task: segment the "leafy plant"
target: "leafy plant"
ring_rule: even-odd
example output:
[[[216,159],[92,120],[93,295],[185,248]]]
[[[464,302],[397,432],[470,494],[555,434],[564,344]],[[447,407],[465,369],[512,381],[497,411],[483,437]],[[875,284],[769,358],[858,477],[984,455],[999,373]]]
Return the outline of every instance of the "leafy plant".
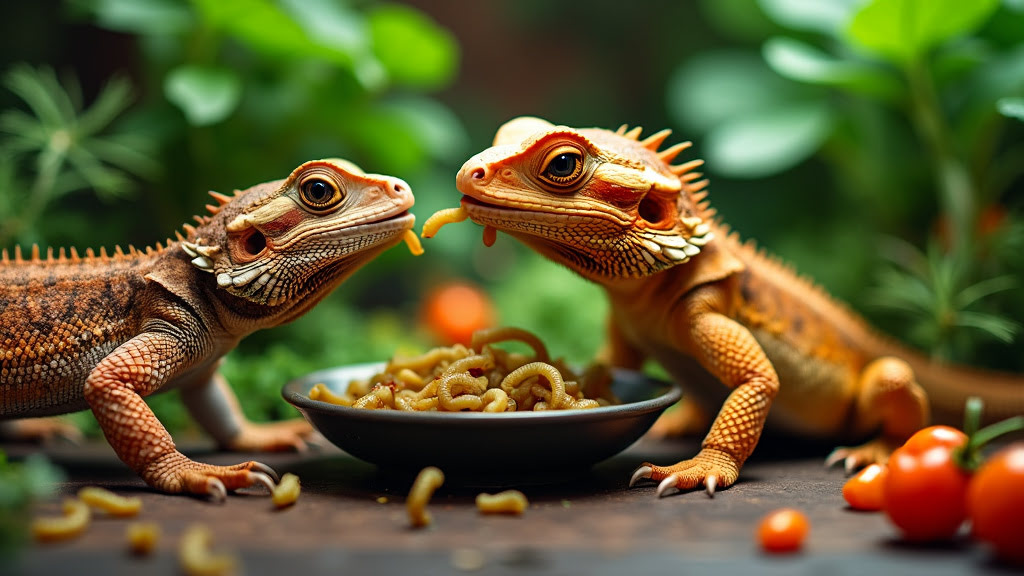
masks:
[[[48,207],[62,197],[79,190],[90,189],[101,199],[108,200],[124,196],[132,187],[131,174],[153,176],[157,171],[156,162],[146,153],[145,140],[133,132],[111,130],[111,124],[131,103],[130,85],[123,79],[115,79],[105,86],[91,106],[84,109],[80,87],[72,77],[61,85],[53,71],[47,68],[36,69],[23,65],[11,69],[4,78],[4,85],[23,100],[31,112],[12,108],[0,115],[0,131],[6,134],[0,145],[0,204],[4,209],[0,215],[0,246],[5,246],[15,240],[30,242],[36,240],[39,221]],[[19,186],[22,177],[31,180],[28,186]]]
[[[908,339],[931,352],[937,358],[948,360],[963,356],[976,338],[991,338],[1006,344],[1012,343],[1021,325],[1002,316],[978,309],[979,303],[987,297],[1019,287],[1014,277],[1008,275],[993,277],[972,283],[963,267],[958,267],[955,260],[944,256],[933,244],[925,255],[911,245],[894,239],[890,248],[884,252],[892,259],[892,266],[883,269],[879,274],[877,286],[868,295],[868,302],[906,317],[909,325],[905,328]]]
[[[1021,117],[1024,86],[1024,13],[1018,3],[993,0],[970,2],[919,0],[874,0],[868,1],[756,0],[763,18],[758,50],[702,54],[679,68],[669,87],[669,107],[678,123],[705,134],[702,149],[711,171],[734,179],[763,179],[791,171],[813,159],[828,167],[828,181],[844,196],[846,205],[865,210],[874,221],[861,230],[907,238],[933,246],[916,264],[885,268],[869,301],[888,313],[914,320],[906,336],[938,355],[966,361],[976,357],[985,340],[970,337],[982,333],[1005,343],[1016,330],[1014,323],[994,319],[1020,311],[1002,278],[1021,271],[994,260],[1001,227],[1012,227],[1017,217],[1005,204],[1014,201],[1013,186],[1024,172],[1012,135],[1021,133],[1013,118]],[[879,247],[869,266],[879,270],[891,244],[862,243],[862,253],[847,257],[851,267],[874,247]],[[978,298],[955,297],[962,289]],[[964,345],[950,346],[951,339],[966,340]],[[807,194],[804,201],[825,202]],[[905,290],[922,297],[913,300]]]

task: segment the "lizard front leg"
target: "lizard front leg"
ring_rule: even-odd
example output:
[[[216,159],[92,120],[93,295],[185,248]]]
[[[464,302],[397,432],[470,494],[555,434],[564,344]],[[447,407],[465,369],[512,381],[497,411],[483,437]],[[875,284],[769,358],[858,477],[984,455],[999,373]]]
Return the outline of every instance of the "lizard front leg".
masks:
[[[219,446],[238,451],[261,451],[306,450],[305,440],[314,433],[308,421],[301,418],[272,423],[254,423],[245,418],[236,396],[223,376],[219,372],[215,372],[201,384],[181,389],[181,397],[191,416],[212,436]]]
[[[120,459],[135,471],[150,486],[165,492],[210,495],[222,500],[228,491],[251,486],[258,483],[273,489],[275,473],[267,466],[252,461],[232,466],[215,466],[192,461],[177,450],[170,435],[142,399],[189,368],[199,353],[171,331],[161,330],[144,332],[121,345],[99,363],[86,380],[84,394],[106,438]]]
[[[743,326],[720,312],[723,293],[715,287],[706,287],[689,296],[684,308],[684,326],[678,341],[680,350],[690,350],[703,367],[724,384],[733,389],[715,419],[699,453],[693,458],[666,467],[645,463],[634,473],[630,485],[643,477],[661,482],[656,493],[661,497],[671,491],[690,489],[703,485],[710,496],[719,488],[726,488],[736,481],[741,467],[757,445],[773,399],[779,388],[778,376],[763,350],[749,331]]]

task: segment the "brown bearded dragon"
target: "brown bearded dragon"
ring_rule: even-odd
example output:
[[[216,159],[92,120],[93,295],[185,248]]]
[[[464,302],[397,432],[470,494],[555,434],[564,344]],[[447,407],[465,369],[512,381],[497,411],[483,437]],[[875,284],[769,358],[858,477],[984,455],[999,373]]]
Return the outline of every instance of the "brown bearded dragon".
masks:
[[[696,170],[702,161],[670,164],[690,143],[683,143],[658,151],[670,131],[662,131],[640,141],[640,130],[573,129],[534,118],[518,118],[502,126],[492,147],[467,160],[457,175],[457,188],[463,195],[460,207],[439,212],[424,224],[423,237],[431,237],[442,225],[467,218],[484,226],[484,244],[492,243],[498,229],[603,287],[610,301],[609,339],[602,359],[616,365],[638,369],[646,357],[658,361],[708,415],[718,411],[697,455],[667,467],[645,463],[633,474],[631,485],[644,478],[660,482],[657,495],[703,486],[709,494],[733,484],[766,427],[813,438],[853,444],[878,434],[862,445],[838,448],[827,462],[845,462],[848,470],[887,458],[890,451],[931,420],[959,424],[966,397],[982,396],[991,419],[1024,413],[1024,378],[936,364],[872,331],[861,318],[789,268],[728,231],[705,201],[707,183]]]
[[[37,246],[27,258],[16,248],[12,258],[5,249],[0,264],[0,420],[52,415],[90,408],[117,456],[157,490],[224,497],[229,490],[260,484],[273,488],[272,469],[253,461],[231,466],[215,466],[192,461],[177,450],[172,439],[142,398],[152,393],[178,388],[192,416],[223,446],[244,450],[272,450],[300,446],[311,428],[303,420],[262,425],[247,422],[239,410],[237,400],[217,370],[221,358],[249,333],[291,321],[308,311],[362,265],[405,238],[415,253],[419,247],[411,230],[415,219],[408,211],[415,201],[408,185],[398,178],[366,173],[345,160],[326,160],[303,163],[287,179],[257,185],[229,196],[211,192],[217,204],[207,206],[210,215],[196,217],[198,226],[186,225],[175,241],[142,250],[88,252],[81,258],[74,249],[40,257]]]

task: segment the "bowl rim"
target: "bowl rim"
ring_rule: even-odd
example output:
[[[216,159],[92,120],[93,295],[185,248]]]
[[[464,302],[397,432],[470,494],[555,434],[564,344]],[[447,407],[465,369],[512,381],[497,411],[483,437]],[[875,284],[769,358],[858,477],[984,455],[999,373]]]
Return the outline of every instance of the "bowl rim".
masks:
[[[613,378],[621,379],[622,375],[643,380],[652,390],[665,389],[662,393],[646,400],[579,410],[528,411],[506,413],[405,411],[393,410],[364,410],[313,400],[308,397],[308,389],[315,383],[330,379],[329,374],[345,370],[381,369],[387,362],[366,362],[339,366],[316,371],[289,381],[282,388],[283,399],[302,411],[308,411],[326,415],[369,421],[409,424],[414,423],[451,425],[456,422],[464,422],[482,425],[538,424],[566,420],[577,422],[626,418],[668,408],[682,398],[682,388],[673,382],[650,376],[639,371],[616,368],[612,368]]]

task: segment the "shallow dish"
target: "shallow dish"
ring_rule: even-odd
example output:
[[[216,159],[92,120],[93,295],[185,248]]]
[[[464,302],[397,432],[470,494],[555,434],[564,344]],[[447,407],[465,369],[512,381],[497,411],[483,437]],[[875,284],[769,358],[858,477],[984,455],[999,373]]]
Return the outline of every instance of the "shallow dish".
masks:
[[[626,449],[645,433],[661,413],[682,397],[678,387],[634,371],[614,370],[612,388],[622,404],[583,410],[501,413],[413,412],[357,409],[309,399],[308,393],[315,384],[323,383],[337,393],[344,392],[351,381],[368,378],[383,368],[383,362],[333,368],[313,373],[284,385],[283,398],[298,409],[315,428],[334,444],[351,455],[382,467],[412,470],[428,465],[440,466],[445,472],[469,472],[476,475],[511,474],[518,476],[540,473],[562,475],[583,470]]]

